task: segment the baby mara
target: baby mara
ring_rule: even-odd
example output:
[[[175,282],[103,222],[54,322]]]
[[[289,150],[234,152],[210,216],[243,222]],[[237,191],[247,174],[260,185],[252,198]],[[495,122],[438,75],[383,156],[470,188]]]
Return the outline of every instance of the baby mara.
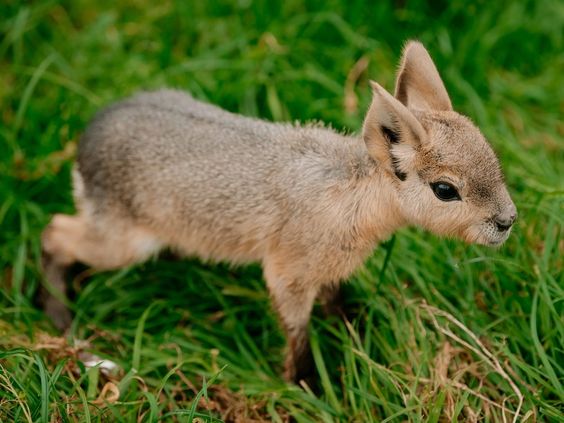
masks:
[[[184,93],[170,90],[143,93],[108,107],[97,115],[81,139],[74,176],[74,195],[78,213],[73,216],[56,214],[43,233],[44,268],[48,281],[65,293],[64,270],[77,261],[101,270],[121,268],[144,260],[165,247],[206,260],[236,263],[261,262],[272,301],[289,342],[284,374],[287,380],[298,381],[309,374],[311,364],[307,328],[314,300],[319,299],[329,309],[338,303],[338,285],[360,266],[378,244],[404,225],[416,225],[445,236],[455,236],[472,243],[498,246],[507,239],[517,211],[506,189],[498,161],[486,140],[469,119],[453,111],[449,96],[430,56],[419,42],[409,42],[404,50],[393,96],[372,81],[373,99],[364,121],[362,136],[347,136],[319,126],[298,127],[287,124],[276,124],[236,115],[196,100]],[[45,298],[45,310],[59,328],[68,327],[72,315],[54,296]]]

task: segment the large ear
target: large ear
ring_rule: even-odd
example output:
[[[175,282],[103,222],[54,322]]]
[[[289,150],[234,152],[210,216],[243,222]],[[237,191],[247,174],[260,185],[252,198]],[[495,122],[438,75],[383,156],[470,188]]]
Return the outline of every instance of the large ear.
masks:
[[[438,110],[445,111],[452,110],[452,105],[448,94],[435,65],[426,49],[420,42],[414,41],[410,41],[405,46],[396,82],[395,97],[408,108],[423,110]]]
[[[402,104],[376,82],[370,81],[373,91],[373,99],[364,121],[363,128],[363,137],[370,155],[387,170],[396,174],[399,179],[405,179],[406,166],[409,167],[409,157],[413,158],[417,149],[425,142],[427,134],[415,116]]]

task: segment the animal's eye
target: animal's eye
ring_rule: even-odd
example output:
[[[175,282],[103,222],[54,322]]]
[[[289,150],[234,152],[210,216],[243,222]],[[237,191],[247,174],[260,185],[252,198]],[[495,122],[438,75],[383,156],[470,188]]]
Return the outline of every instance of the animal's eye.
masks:
[[[434,193],[437,198],[443,201],[452,201],[461,199],[459,194],[455,187],[449,183],[441,181],[437,182],[431,183],[431,187]]]

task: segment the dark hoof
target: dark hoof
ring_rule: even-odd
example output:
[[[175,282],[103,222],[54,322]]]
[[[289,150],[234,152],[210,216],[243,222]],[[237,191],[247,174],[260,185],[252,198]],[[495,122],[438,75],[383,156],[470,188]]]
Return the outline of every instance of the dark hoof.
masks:
[[[72,314],[64,303],[54,296],[42,285],[39,294],[39,302],[45,313],[51,320],[56,328],[62,331],[69,329],[72,322]],[[67,291],[65,279],[66,267],[55,262],[50,254],[42,252],[42,268],[45,280],[65,297]]]
[[[70,328],[72,321],[72,316],[70,312],[66,306],[61,302],[55,298],[51,296],[46,302],[44,306],[44,311],[46,315],[50,318],[55,327],[59,330],[63,332]]]

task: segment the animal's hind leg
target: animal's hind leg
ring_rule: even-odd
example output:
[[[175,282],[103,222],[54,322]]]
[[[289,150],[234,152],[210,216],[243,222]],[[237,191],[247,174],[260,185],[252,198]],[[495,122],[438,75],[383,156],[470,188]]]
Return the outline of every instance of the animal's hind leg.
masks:
[[[57,262],[51,254],[42,251],[41,263],[44,276],[50,286],[49,290],[43,286],[40,287],[39,297],[39,301],[47,316],[49,316],[56,327],[60,330],[65,330],[70,327],[72,319],[71,313],[63,302],[58,297],[66,297],[67,289],[65,280],[66,266]]]
[[[146,229],[115,219],[106,219],[100,218],[94,221],[83,214],[72,216],[59,214],[54,216],[51,222],[44,231],[42,237],[42,243],[44,274],[51,286],[65,297],[66,293],[66,287],[64,276],[66,269],[75,262],[80,262],[101,270],[115,269],[142,261],[158,250],[160,245],[156,238]],[[51,294],[45,294],[43,298],[43,305],[46,313],[53,321],[58,328],[64,330],[70,325],[71,319],[70,312],[60,300]]]
[[[320,300],[323,312],[326,316],[336,315],[334,316],[345,317],[344,308],[343,294],[342,290],[341,285],[337,283],[326,285],[321,288],[317,298]]]

